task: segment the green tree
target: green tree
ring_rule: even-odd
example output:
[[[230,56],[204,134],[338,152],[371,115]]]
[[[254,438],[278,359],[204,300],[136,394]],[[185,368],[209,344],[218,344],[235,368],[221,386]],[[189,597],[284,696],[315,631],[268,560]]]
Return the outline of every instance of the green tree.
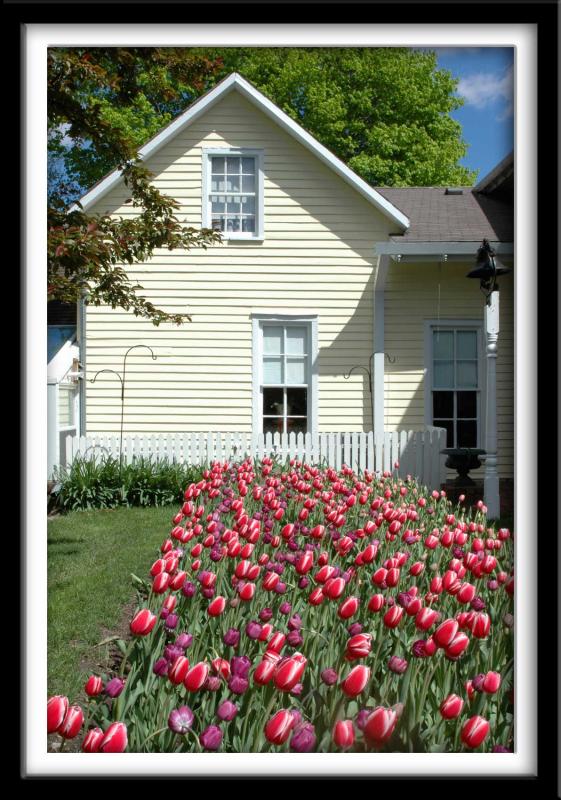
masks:
[[[173,322],[179,324],[189,318],[187,314],[172,314],[157,308],[138,292],[143,287],[131,284],[123,265],[148,260],[156,248],[180,248],[205,247],[220,240],[220,235],[211,230],[188,227],[177,218],[178,202],[160,193],[151,183],[151,174],[138,158],[137,148],[208,87],[221,63],[179,48],[107,48],[103,49],[53,48],[48,52],[48,140],[49,154],[48,233],[48,299],[76,303],[87,289],[89,304],[123,308],[154,322]],[[130,201],[140,212],[127,220],[88,214],[72,203],[85,188],[114,168],[119,169],[130,192]]]
[[[477,174],[457,164],[467,151],[467,145],[462,139],[461,125],[449,115],[463,104],[463,100],[454,93],[458,82],[448,70],[437,69],[436,53],[405,48],[234,48],[219,51],[197,49],[196,53],[211,58],[221,56],[224,62],[219,78],[233,71],[238,71],[370,184],[376,186],[471,185]]]

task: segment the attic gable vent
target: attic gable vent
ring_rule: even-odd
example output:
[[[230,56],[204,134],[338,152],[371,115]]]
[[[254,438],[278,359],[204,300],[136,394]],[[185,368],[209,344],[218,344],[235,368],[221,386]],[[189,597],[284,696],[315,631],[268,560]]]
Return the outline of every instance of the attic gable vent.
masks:
[[[461,188],[447,187],[445,191],[446,196],[447,195],[463,195],[463,189]]]

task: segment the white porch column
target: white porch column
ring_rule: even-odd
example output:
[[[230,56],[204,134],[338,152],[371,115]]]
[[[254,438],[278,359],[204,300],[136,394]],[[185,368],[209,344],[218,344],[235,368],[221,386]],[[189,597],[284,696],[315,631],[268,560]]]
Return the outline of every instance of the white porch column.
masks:
[[[52,480],[53,468],[60,464],[60,441],[58,421],[58,383],[53,379],[49,379],[47,383],[47,467],[47,480]]]
[[[373,415],[373,430],[375,435],[383,434],[385,425],[384,381],[385,359],[385,341],[384,314],[385,284],[390,260],[388,255],[380,255],[374,286],[373,350],[374,355],[372,369]]]
[[[493,291],[485,308],[486,361],[487,367],[486,394],[486,419],[484,485],[484,502],[487,508],[487,517],[491,520],[498,519],[500,514],[499,478],[497,464],[497,419],[496,396],[496,371],[497,349],[499,330],[499,291]]]

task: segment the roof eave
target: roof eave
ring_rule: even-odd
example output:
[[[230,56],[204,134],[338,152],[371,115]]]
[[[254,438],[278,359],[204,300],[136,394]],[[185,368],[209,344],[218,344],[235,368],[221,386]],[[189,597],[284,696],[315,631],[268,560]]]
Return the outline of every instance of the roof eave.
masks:
[[[237,73],[233,73],[196,101],[191,106],[138,151],[139,158],[145,160],[153,155],[174,136],[200,116],[213,105],[235,88],[245,97],[314,154],[344,180],[354,188],[403,231],[409,228],[410,223],[407,217],[348,167],[339,159],[247,81]],[[81,198],[80,203],[83,209],[88,210],[123,179],[120,170],[114,170]],[[78,205],[72,205],[71,210],[77,209]]]

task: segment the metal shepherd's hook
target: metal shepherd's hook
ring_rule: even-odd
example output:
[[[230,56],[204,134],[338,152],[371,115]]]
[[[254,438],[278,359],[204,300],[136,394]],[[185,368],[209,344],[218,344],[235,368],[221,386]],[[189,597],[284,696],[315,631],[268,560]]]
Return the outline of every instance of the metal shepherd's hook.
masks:
[[[152,348],[143,344],[138,344],[130,347],[125,353],[123,361],[123,368],[122,375],[115,370],[107,368],[98,371],[90,381],[93,385],[99,375],[103,373],[110,373],[116,376],[121,381],[121,412],[120,435],[120,445],[119,449],[120,459],[120,469],[122,469],[123,447],[124,417],[125,388],[126,384],[126,361],[128,356],[131,351],[137,348],[144,348],[149,350],[153,361],[158,359],[154,354]]]

